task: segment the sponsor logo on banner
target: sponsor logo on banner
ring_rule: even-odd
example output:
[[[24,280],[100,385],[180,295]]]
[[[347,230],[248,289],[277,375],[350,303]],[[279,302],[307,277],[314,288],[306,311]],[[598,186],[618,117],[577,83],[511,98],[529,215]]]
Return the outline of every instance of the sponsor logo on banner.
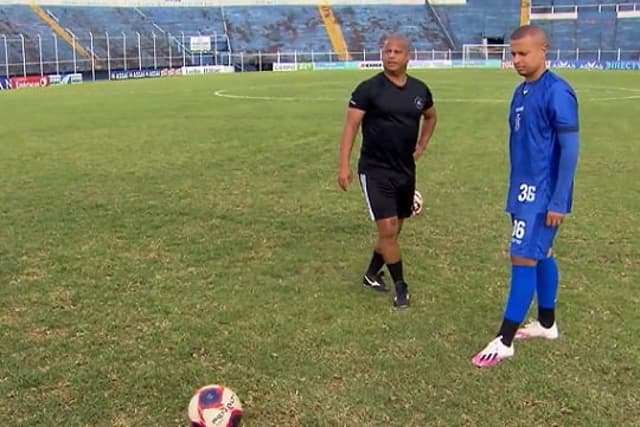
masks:
[[[62,80],[63,85],[64,84],[78,84],[83,82],[83,79],[82,74],[76,73],[72,74],[69,74],[64,76]]]
[[[640,70],[640,61],[606,61],[604,64],[604,69],[609,70]]]
[[[62,75],[49,75],[48,78],[49,76],[50,85],[52,86],[56,86],[62,84]]]
[[[166,77],[171,76],[182,75],[182,68],[164,68],[162,69],[150,69],[136,70],[116,71],[112,71],[110,75],[111,80],[121,80],[136,79],[147,78]]]
[[[490,64],[494,64],[494,62],[498,61],[500,63],[495,68],[509,69],[514,68],[513,61],[507,60],[499,61],[501,60],[482,60],[479,62],[485,62]],[[553,62],[548,60],[546,62],[546,67],[548,68],[552,66]],[[494,66],[492,65],[491,66],[487,68],[494,68]]]
[[[502,61],[499,59],[471,59],[467,60],[452,60],[452,67],[457,68],[486,68],[490,69],[509,68],[511,63],[510,61]]]
[[[361,61],[363,62],[359,62],[359,69],[369,69],[378,70],[383,68],[382,63],[381,61]]]
[[[550,63],[550,68],[565,69],[599,70],[640,70],[640,61],[599,61],[595,60],[591,61],[585,60],[552,60]]]
[[[160,72],[161,77],[165,77],[176,76],[182,75],[182,70],[179,68],[167,68],[165,69],[161,69]]]
[[[604,64],[598,61],[583,61],[579,66],[580,69],[596,70],[600,70],[604,69]]]
[[[408,65],[408,69],[419,69],[440,68],[452,68],[452,60],[411,60]]]
[[[233,66],[214,65],[210,66],[192,66],[182,67],[181,70],[183,75],[194,75],[214,73],[232,73],[235,71]]]
[[[314,68],[314,64],[309,62],[307,63],[297,63],[297,69],[301,71],[313,70]]]
[[[82,83],[83,79],[82,74],[78,73],[62,75],[48,75],[50,85],[52,86],[61,85],[65,85]]]
[[[295,71],[314,70],[314,63],[273,63],[273,71]]]
[[[12,89],[19,89],[31,87],[44,87],[49,86],[50,82],[48,76],[28,76],[26,77],[16,77],[10,78],[10,84]]]
[[[347,69],[347,63],[343,62],[318,62],[314,64],[314,69],[317,70],[328,70]]]
[[[7,90],[11,89],[11,83],[9,79],[7,78],[0,78],[0,90]]]
[[[273,66],[273,71],[296,71],[297,67],[295,63],[274,63]]]
[[[550,68],[565,69],[575,69],[576,65],[575,61],[557,60],[554,60],[550,61]]]
[[[148,70],[144,69],[142,70],[136,70],[116,71],[112,71],[110,75],[110,80],[121,80],[136,79],[156,77],[161,77],[161,70]]]

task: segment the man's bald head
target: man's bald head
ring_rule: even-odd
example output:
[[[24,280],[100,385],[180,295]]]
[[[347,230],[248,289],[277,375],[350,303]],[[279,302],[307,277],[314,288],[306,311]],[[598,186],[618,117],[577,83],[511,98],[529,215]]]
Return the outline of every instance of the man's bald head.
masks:
[[[512,33],[510,43],[512,58],[515,70],[528,81],[533,81],[540,77],[546,68],[547,37],[544,31],[539,27],[532,25],[526,25],[518,28]]]
[[[532,25],[523,25],[515,30],[511,35],[510,40],[514,41],[529,37],[533,39],[537,43],[545,47],[545,49],[548,45],[548,39],[546,34],[544,30],[538,26]]]
[[[409,53],[411,48],[409,40],[404,36],[397,34],[391,34],[384,37],[382,52],[382,62],[385,73],[400,76],[405,75],[410,57]]]
[[[404,47],[407,52],[411,49],[410,42],[407,38],[399,34],[390,34],[385,37],[383,42],[383,46],[387,46],[385,45],[392,43],[397,44],[400,46]]]

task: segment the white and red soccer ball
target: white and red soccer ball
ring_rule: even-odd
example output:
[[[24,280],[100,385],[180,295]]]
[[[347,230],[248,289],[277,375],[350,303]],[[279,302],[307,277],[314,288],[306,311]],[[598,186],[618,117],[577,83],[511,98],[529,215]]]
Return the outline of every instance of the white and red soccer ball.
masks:
[[[190,401],[188,409],[188,417],[192,427],[239,427],[241,423],[243,412],[242,404],[235,392],[229,388],[222,385],[212,384],[200,388],[195,393]]]

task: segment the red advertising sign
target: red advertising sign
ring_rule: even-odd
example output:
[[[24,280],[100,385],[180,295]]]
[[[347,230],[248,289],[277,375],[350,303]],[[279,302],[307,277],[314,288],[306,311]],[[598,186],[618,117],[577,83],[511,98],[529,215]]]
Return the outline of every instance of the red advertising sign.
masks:
[[[25,77],[14,77],[10,79],[11,89],[18,89],[30,87],[43,87],[51,85],[48,76],[39,77],[41,76],[29,76]]]

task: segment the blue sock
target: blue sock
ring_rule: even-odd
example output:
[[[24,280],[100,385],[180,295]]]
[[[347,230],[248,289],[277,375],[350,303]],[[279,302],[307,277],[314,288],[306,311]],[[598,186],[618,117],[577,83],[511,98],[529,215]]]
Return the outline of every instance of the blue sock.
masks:
[[[535,266],[518,266],[512,265],[512,271],[511,282],[509,294],[505,309],[503,322],[498,335],[502,335],[502,341],[505,345],[510,346],[518,327],[524,320],[533,299],[536,289],[537,276]]]
[[[536,289],[537,276],[536,274],[537,270],[536,267],[522,266],[517,266],[513,265],[512,270],[511,285],[504,315],[505,318],[514,322],[522,323],[524,320],[533,299]]]
[[[537,269],[537,286],[538,308],[538,319],[542,326],[548,328],[552,326],[555,321],[555,308],[557,296],[559,279],[559,274],[556,262],[554,258],[550,257],[538,262]]]

